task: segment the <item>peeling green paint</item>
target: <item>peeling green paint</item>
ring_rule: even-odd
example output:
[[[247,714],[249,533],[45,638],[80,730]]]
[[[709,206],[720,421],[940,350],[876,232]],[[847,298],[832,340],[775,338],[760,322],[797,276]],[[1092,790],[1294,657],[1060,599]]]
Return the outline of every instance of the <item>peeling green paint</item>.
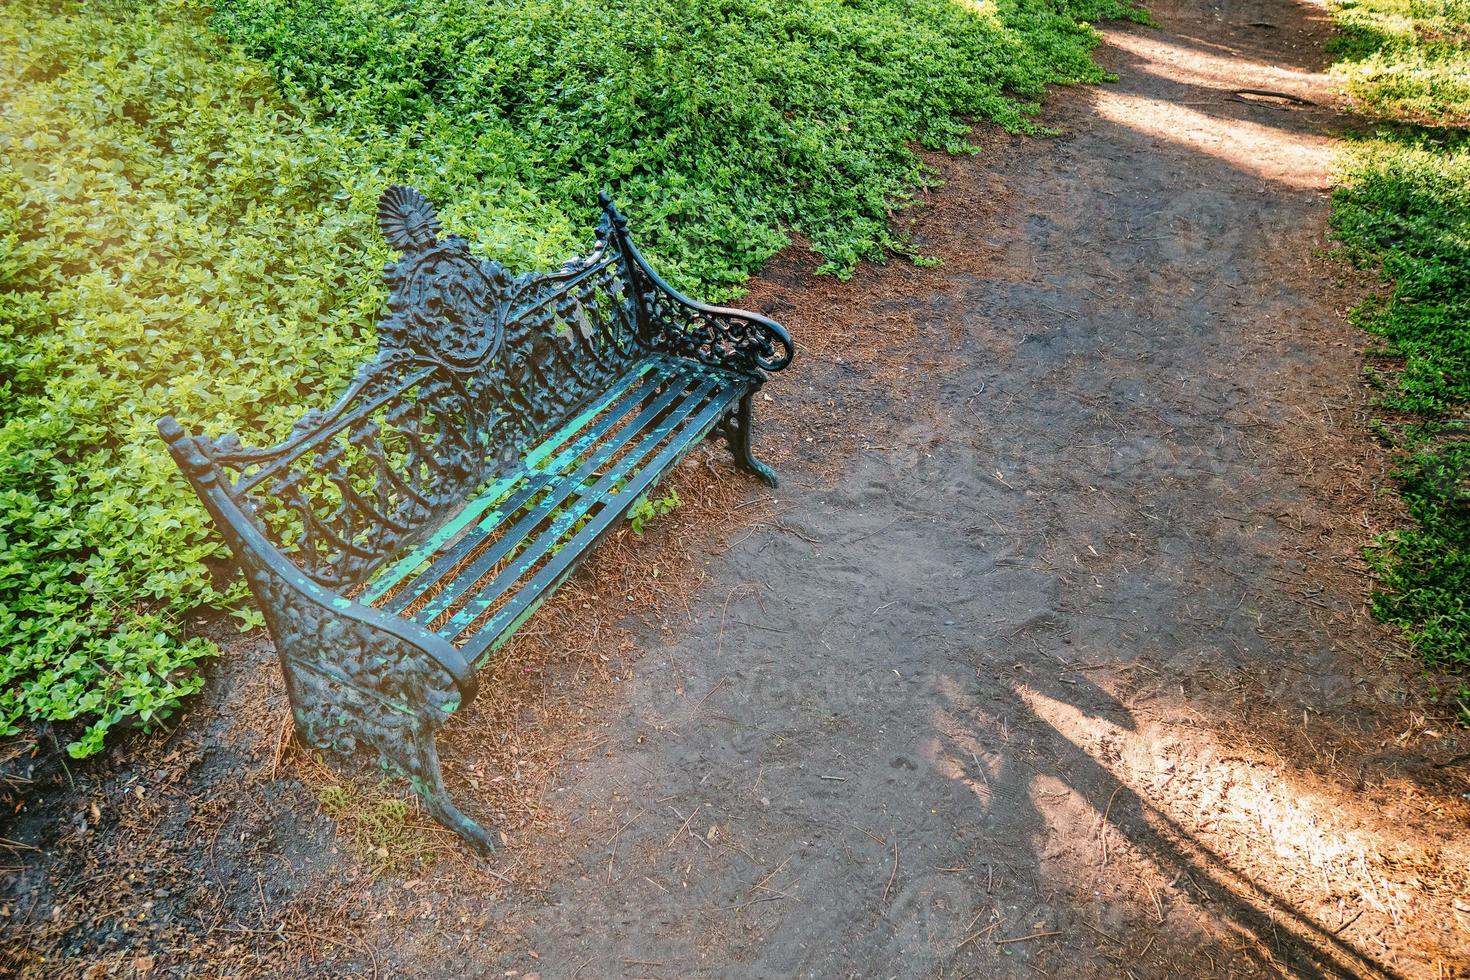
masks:
[[[361,603],[373,604],[401,582],[413,575],[451,540],[507,495],[531,472],[547,472],[538,468],[543,460],[610,406],[650,372],[657,369],[662,377],[669,376],[674,366],[664,361],[646,361],[621,379],[581,414],[566,424],[527,455],[522,470],[494,482],[475,500],[416,549],[384,571],[361,596]],[[555,458],[548,469],[555,470],[566,464],[568,453],[579,454],[588,447],[579,441]],[[497,510],[483,521],[493,527],[502,516]]]
[[[581,498],[557,516],[552,525],[485,589],[470,601],[437,632],[450,640],[484,614],[505,591],[556,544],[597,503],[604,503],[605,510],[561,546],[565,552],[540,572],[476,634],[496,639],[488,641],[492,648],[498,645],[498,633],[513,634],[534,606],[557,588],[569,573],[575,558],[609,530],[648,488],[658,483],[687,447],[702,439],[719,418],[743,392],[717,389],[712,381],[706,381],[682,404],[692,410],[670,413]],[[651,464],[616,492],[611,489],[673,433],[678,436],[660,451]],[[478,662],[478,655],[468,654],[471,660]]]
[[[655,445],[664,438],[687,413],[671,412],[655,424],[655,420],[683,396],[681,406],[701,403],[715,390],[713,382],[705,380],[691,393],[683,386],[671,387],[643,408],[636,418],[619,431],[623,437],[644,433],[636,448],[621,460],[589,490],[584,482],[624,444],[622,438],[606,443],[573,473],[558,483],[533,511],[517,522],[498,544],[457,576],[415,619],[426,624],[450,607],[491,568],[523,543],[541,522],[556,512],[551,527],[537,536],[534,545],[518,555],[511,567],[496,577],[495,583],[512,582],[525,566],[527,553],[543,554],[610,489],[613,483],[623,475]],[[488,609],[500,592],[492,585],[469,603],[440,634],[450,636]],[[576,501],[558,513],[556,509],[579,490]],[[470,619],[462,619],[472,608],[474,612]],[[457,622],[458,629],[448,632]],[[516,576],[505,577],[516,570]]]

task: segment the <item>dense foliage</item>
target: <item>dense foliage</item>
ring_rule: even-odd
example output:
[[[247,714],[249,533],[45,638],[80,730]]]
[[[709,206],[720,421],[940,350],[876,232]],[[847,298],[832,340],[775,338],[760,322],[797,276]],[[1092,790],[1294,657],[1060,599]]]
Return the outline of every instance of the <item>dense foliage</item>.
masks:
[[[1377,616],[1398,626],[1432,666],[1470,673],[1470,381],[1470,132],[1458,128],[1470,122],[1470,5],[1463,0],[1429,3],[1419,0],[1350,0],[1334,9],[1342,30],[1336,67],[1360,112],[1392,122],[1373,136],[1355,140],[1344,163],[1342,185],[1334,194],[1333,222],[1338,235],[1360,258],[1379,265],[1393,287],[1385,299],[1368,302],[1354,312],[1358,323],[1384,338],[1388,370],[1370,369],[1384,387],[1383,406],[1400,413],[1380,430],[1403,449],[1396,473],[1412,524],[1380,538],[1368,552],[1380,580],[1372,605]],[[1470,722],[1470,681],[1459,685],[1458,708]]]
[[[1407,630],[1419,651],[1433,664],[1470,673],[1470,545],[1470,493],[1466,490],[1470,471],[1470,442],[1461,441],[1410,455],[1397,472],[1414,526],[1397,531],[1390,540],[1369,554],[1381,578],[1381,588],[1374,597],[1373,609],[1378,616]],[[1470,704],[1462,692],[1462,712]]]
[[[1342,240],[1379,263],[1394,287],[1385,301],[1372,301],[1355,312],[1359,323],[1381,336],[1403,363],[1384,401],[1390,408],[1434,416],[1449,414],[1470,400],[1470,135],[1416,130],[1384,131],[1372,139],[1355,142],[1343,168],[1344,186],[1335,194],[1334,226]]]
[[[173,411],[192,426],[278,436],[305,401],[321,404],[369,348],[384,250],[372,227],[373,202],[387,182],[412,181],[441,203],[446,221],[516,268],[552,265],[585,243],[597,187],[611,186],[678,282],[726,296],[795,229],[807,235],[839,269],[903,246],[888,232],[888,212],[922,176],[909,143],[961,148],[969,115],[1021,128],[1046,82],[1100,78],[1086,55],[1096,36],[1078,20],[1127,13],[1112,0],[805,0],[651,0],[283,2],[227,0],[213,13],[184,0],[0,0],[0,733],[50,719],[86,726],[71,751],[88,755],[119,722],[157,720],[200,684],[196,668],[213,646],[188,634],[184,618],[195,607],[229,605],[241,595],[219,543],[151,428],[158,415]]]
[[[1356,108],[1375,116],[1440,125],[1463,125],[1470,122],[1470,0],[1337,0],[1333,12],[1340,33],[1335,44],[1337,59],[1334,68]]]
[[[1048,81],[1098,81],[1102,76],[1087,54],[1095,35],[1077,19],[1126,14],[1116,0],[1016,0],[968,3],[949,0],[630,0],[611,4],[577,0],[219,0],[212,24],[271,67],[286,92],[321,106],[329,118],[354,134],[390,133],[407,148],[405,164],[418,172],[454,174],[449,192],[523,190],[529,202],[584,220],[597,189],[607,187],[637,215],[639,229],[677,280],[733,288],[786,240],[785,227],[796,227],[840,270],[900,246],[888,229],[889,211],[922,175],[908,143],[961,150],[973,116],[1021,128]]]
[[[173,409],[192,420],[267,428],[298,387],[341,376],[363,348],[361,328],[373,258],[362,253],[374,180],[350,165],[339,136],[309,127],[275,103],[270,75],[197,31],[198,22],[175,4],[56,16],[43,5],[8,5],[0,22],[0,153],[5,161],[0,186],[0,686],[0,724],[11,733],[23,718],[87,720],[78,755],[97,749],[108,726],[128,717],[149,722],[200,683],[194,668],[211,647],[182,637],[180,618],[192,605],[223,601],[204,563],[219,550],[198,507],[188,501],[151,424]],[[346,282],[323,273],[338,264],[349,271]]]

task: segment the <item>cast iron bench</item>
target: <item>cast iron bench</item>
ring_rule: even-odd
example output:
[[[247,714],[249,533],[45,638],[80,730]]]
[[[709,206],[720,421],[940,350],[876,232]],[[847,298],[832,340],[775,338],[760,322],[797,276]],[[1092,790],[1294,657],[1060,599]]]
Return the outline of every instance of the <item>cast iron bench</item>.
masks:
[[[594,251],[555,272],[512,277],[499,263],[475,258],[462,237],[443,238],[432,206],[414,189],[391,186],[379,201],[378,222],[386,240],[404,256],[384,270],[391,297],[377,328],[378,349],[333,408],[305,413],[283,443],[248,449],[237,436],[190,435],[170,416],[158,428],[248,579],[279,653],[298,735],[305,745],[335,752],[374,748],[386,766],[408,777],[436,819],[486,851],[490,836],[449,801],[434,744],[436,729],[477,694],[476,672],[686,452],[712,432],[726,439],[739,466],[775,485],[774,473],[752,455],[751,399],[768,375],[791,362],[793,344],[782,326],[754,313],[696,303],[679,293],[653,271],[630,240],[626,221],[604,194]]]

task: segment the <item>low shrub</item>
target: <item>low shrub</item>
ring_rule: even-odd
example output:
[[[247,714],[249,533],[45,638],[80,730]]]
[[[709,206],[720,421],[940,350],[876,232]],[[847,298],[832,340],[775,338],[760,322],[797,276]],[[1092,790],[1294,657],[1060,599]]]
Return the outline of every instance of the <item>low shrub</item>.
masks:
[[[924,176],[911,144],[960,151],[975,117],[1024,130],[1046,83],[1102,80],[1088,53],[1098,38],[1086,19],[1141,15],[1116,0],[630,0],[613,4],[584,0],[219,0],[212,24],[272,68],[284,91],[320,107],[328,119],[366,138],[389,132],[403,149],[400,164],[411,172],[446,175],[442,196],[514,194],[570,217],[575,227],[591,219],[597,190],[607,188],[637,216],[637,230],[676,283],[729,295],[797,229],[839,273],[905,246],[889,229],[889,216]]]
[[[125,718],[152,723],[200,684],[197,665],[214,648],[202,639],[185,637],[181,618],[196,605],[228,602],[239,590],[209,571],[223,551],[200,508],[189,499],[152,426],[169,410],[207,425],[277,429],[305,392],[340,381],[371,343],[362,328],[373,302],[370,205],[382,179],[356,162],[351,142],[280,103],[270,75],[203,31],[200,19],[179,3],[66,6],[8,2],[0,25],[0,453],[0,729],[12,735],[24,719],[81,720],[88,726],[71,747],[76,756],[96,751],[108,729]]]
[[[1351,137],[1333,202],[1333,230],[1358,260],[1378,267],[1392,287],[1384,298],[1371,300],[1354,311],[1354,322],[1384,339],[1382,362],[1367,369],[1391,418],[1375,422],[1377,433],[1401,449],[1395,476],[1407,508],[1410,525],[1382,536],[1368,548],[1368,558],[1378,577],[1371,607],[1379,618],[1398,626],[1430,667],[1470,676],[1470,413],[1470,181],[1470,93],[1470,3],[1415,0],[1344,0],[1332,8],[1340,29],[1335,68],[1359,112],[1390,121],[1372,135]],[[1460,681],[1456,700],[1463,720],[1470,722],[1470,681]]]

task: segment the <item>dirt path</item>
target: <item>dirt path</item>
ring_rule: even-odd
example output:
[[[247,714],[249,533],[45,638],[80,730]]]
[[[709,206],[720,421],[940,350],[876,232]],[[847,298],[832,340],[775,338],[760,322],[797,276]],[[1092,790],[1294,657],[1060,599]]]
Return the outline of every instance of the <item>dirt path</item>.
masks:
[[[949,181],[914,231],[946,265],[931,274],[883,270],[842,289],[774,269],[757,298],[791,310],[800,337],[827,319],[911,322],[910,371],[891,408],[879,399],[870,418],[851,391],[842,422],[870,436],[829,490],[792,465],[780,523],[747,536],[724,556],[690,623],[640,661],[614,751],[577,770],[559,806],[613,810],[617,840],[593,839],[526,932],[545,962],[584,966],[584,975],[1055,975],[1431,975],[1470,963],[1470,912],[1464,823],[1420,813],[1414,770],[1379,752],[1385,705],[1402,703],[1406,688],[1364,656],[1393,651],[1390,637],[1363,618],[1357,548],[1374,473],[1363,461],[1356,354],[1341,315],[1353,296],[1323,258],[1334,112],[1309,106],[1252,103],[1236,89],[1278,90],[1325,105],[1321,10],[1277,1],[1154,7],[1163,30],[1109,27],[1102,61],[1121,76],[1117,85],[1058,93],[1048,120],[1066,135],[1050,142],[1003,138],[977,160],[943,162]],[[827,431],[798,429],[803,458],[819,457]]]
[[[752,303],[784,317],[807,349],[800,366],[771,388],[784,484],[772,511],[703,562],[704,585],[635,633],[641,657],[616,664],[610,716],[546,796],[553,830],[522,827],[494,876],[453,865],[367,875],[316,809],[310,762],[280,758],[280,702],[262,649],[236,651],[184,732],[32,809],[15,834],[44,848],[5,894],[10,942],[30,930],[33,976],[42,950],[132,976],[166,972],[468,976],[1034,976],[1470,976],[1470,855],[1462,743],[1416,709],[1419,685],[1387,632],[1366,619],[1359,548],[1375,526],[1383,463],[1366,439],[1358,344],[1341,315],[1362,291],[1324,252],[1331,136],[1343,126],[1320,68],[1326,23],[1319,8],[1277,0],[1152,5],[1162,28],[1110,27],[1100,56],[1118,84],[1056,92],[1046,118],[1064,134],[1052,140],[994,136],[977,159],[933,158],[948,182],[911,215],[914,236],[943,266],[866,268],[849,284],[809,276],[812,263],[789,251],[757,282]],[[507,758],[472,755],[507,725],[488,704],[455,725],[450,777],[472,797]],[[1280,90],[1319,105],[1253,101],[1238,89]],[[522,859],[543,863],[536,890],[516,874]]]

